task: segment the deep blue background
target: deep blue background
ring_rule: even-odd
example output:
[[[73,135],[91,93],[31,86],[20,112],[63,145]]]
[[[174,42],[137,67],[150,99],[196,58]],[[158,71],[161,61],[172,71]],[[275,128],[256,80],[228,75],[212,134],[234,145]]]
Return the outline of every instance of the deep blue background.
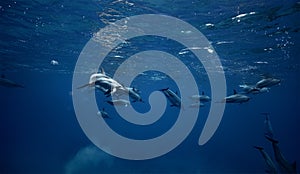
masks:
[[[0,123],[0,173],[84,173],[91,172],[95,173],[128,172],[134,173],[147,172],[183,173],[222,172],[264,172],[264,163],[259,153],[251,146],[256,145],[264,146],[267,152],[273,157],[271,145],[263,136],[264,119],[260,112],[270,112],[274,133],[285,156],[290,161],[300,161],[299,122],[300,84],[299,79],[300,65],[299,54],[300,4],[296,1],[193,1],[176,0],[154,1],[107,1],[69,0],[59,1],[51,0],[27,1],[0,1],[0,73],[12,80],[24,85],[25,89],[0,87],[1,106]],[[210,141],[203,146],[198,146],[197,142],[209,109],[209,104],[200,111],[199,118],[193,130],[186,140],[173,151],[159,158],[143,161],[127,161],[108,155],[94,147],[79,126],[73,109],[71,91],[73,70],[78,57],[86,42],[101,28],[114,21],[124,17],[146,13],[154,13],[170,15],[188,22],[201,31],[211,42],[220,57],[225,71],[228,95],[241,84],[254,83],[260,79],[260,74],[268,73],[283,80],[281,85],[272,87],[270,92],[253,96],[249,102],[244,104],[227,104],[223,119],[216,133]],[[191,67],[192,71],[199,83],[199,90],[210,94],[210,88],[205,71],[199,62],[190,62],[192,55],[187,54],[179,55],[180,48],[178,44],[159,39],[150,41],[146,39],[132,41],[132,47],[111,54],[129,55],[144,49],[154,49],[166,51],[177,56]],[[151,85],[146,80],[136,84],[143,92],[141,96],[147,100],[148,94],[154,90],[168,87],[177,89],[171,80],[151,81]],[[121,61],[108,56],[107,62],[115,62],[108,69],[115,69]],[[242,18],[239,22],[231,19],[241,13],[257,12]],[[168,107],[168,116],[178,113],[176,108]],[[59,66],[54,66],[49,63],[53,59],[59,62]],[[108,105],[102,105],[112,114],[114,110]],[[136,137],[149,137],[143,131]],[[207,23],[215,24],[213,28],[205,27]],[[167,118],[160,124],[170,124]],[[123,127],[117,128],[120,132],[127,130]],[[143,107],[142,103],[137,103],[135,107]],[[154,131],[166,131],[162,128]],[[99,100],[104,96],[99,94]],[[112,75],[113,71],[107,71]],[[262,64],[257,61],[266,62]]]

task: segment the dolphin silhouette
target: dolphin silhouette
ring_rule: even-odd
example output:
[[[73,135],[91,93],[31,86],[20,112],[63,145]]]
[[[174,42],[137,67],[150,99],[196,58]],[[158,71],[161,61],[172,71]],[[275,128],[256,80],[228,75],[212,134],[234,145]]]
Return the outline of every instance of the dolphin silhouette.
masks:
[[[277,162],[284,173],[297,173],[296,168],[296,162],[295,162],[292,164],[291,164],[286,160],[281,152],[279,147],[278,145],[278,141],[270,137],[266,136],[264,137],[272,143],[272,144],[275,157],[276,162]]]
[[[269,113],[262,113],[260,114],[265,115],[265,119],[264,123],[265,127],[265,132],[264,134],[269,137],[272,138],[273,138],[273,134],[274,135],[272,127],[269,116],[271,114]]]
[[[163,89],[159,90],[162,91],[167,98],[171,103],[171,107],[175,106],[177,107],[181,107],[181,100],[179,96],[171,90],[168,88]]]
[[[239,85],[239,88],[240,86],[243,90],[245,94],[249,94],[249,93],[253,94],[257,94],[267,92],[269,92],[269,88],[266,87],[260,88],[257,87],[252,85],[248,85],[244,84],[245,85]]]
[[[266,152],[263,147],[255,146],[254,147],[254,148],[259,150],[264,159],[265,163],[267,167],[266,173],[267,171],[267,173],[271,173],[273,174],[278,173],[277,169],[273,161],[270,157]]]
[[[195,95],[191,96],[191,100],[192,99],[198,102],[198,101],[203,102],[209,102],[211,100],[209,96],[205,95],[203,91],[202,90],[202,94],[200,95]]]
[[[95,73],[90,76],[89,83],[79,87],[76,89],[80,89],[86,87],[94,87],[97,89],[101,90],[107,96],[109,96],[113,94],[119,89],[123,89],[124,87],[118,82],[112,78],[106,75],[106,74],[103,68],[101,68],[101,72],[97,73]]]
[[[281,81],[282,80],[270,77],[266,77],[256,83],[256,87],[259,88],[269,87],[279,84]]]
[[[241,103],[248,102],[250,99],[251,98],[245,95],[239,94],[238,94],[236,90],[233,90],[234,94],[224,98],[222,102],[231,103]]]

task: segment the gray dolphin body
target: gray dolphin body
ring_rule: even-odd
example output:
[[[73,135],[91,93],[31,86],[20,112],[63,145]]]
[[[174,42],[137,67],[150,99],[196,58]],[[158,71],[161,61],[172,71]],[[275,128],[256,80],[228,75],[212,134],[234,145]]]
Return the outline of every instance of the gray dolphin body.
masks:
[[[265,163],[267,167],[266,172],[269,173],[275,174],[278,173],[277,169],[273,161],[263,148],[258,146],[254,146],[254,148],[259,150],[264,159]]]
[[[0,79],[0,85],[5,87],[14,88],[24,88],[24,86],[8,79],[6,79],[3,75]]]
[[[271,138],[273,138],[274,135],[272,127],[269,116],[271,114],[269,113],[260,113],[264,115],[265,115],[264,128],[265,126],[264,130],[265,128],[264,132],[265,136],[267,136]]]
[[[296,168],[296,162],[295,162],[292,164],[291,164],[286,160],[282,154],[278,145],[278,141],[273,139],[274,138],[271,138],[267,136],[265,136],[272,144],[275,157],[275,159],[278,164],[284,173],[297,173]]]
[[[175,106],[177,107],[181,107],[181,100],[179,96],[171,90],[168,88],[164,89],[159,90],[162,91],[167,98],[171,103],[171,107]]]
[[[235,91],[237,90],[234,90],[234,94],[224,98],[222,102],[231,103],[241,103],[248,102],[250,99],[251,98],[245,95],[239,94]]]
[[[249,85],[243,84],[245,85],[239,85],[239,87],[243,88],[244,92],[244,93],[249,94],[249,93],[253,94],[257,94],[267,92],[269,92],[269,88],[265,87],[261,88],[256,87],[256,86]]]
[[[108,96],[113,94],[119,89],[123,89],[124,87],[118,82],[112,78],[105,74],[105,72],[103,68],[102,67],[101,72],[97,73],[95,73],[90,76],[89,83],[77,88],[78,89],[86,87],[95,87],[95,88],[100,90],[100,91],[104,92],[104,94]]]
[[[282,81],[279,79],[273,78],[271,77],[267,77],[269,78],[265,78],[261,80],[256,83],[256,88],[259,88],[270,87],[278,84]]]

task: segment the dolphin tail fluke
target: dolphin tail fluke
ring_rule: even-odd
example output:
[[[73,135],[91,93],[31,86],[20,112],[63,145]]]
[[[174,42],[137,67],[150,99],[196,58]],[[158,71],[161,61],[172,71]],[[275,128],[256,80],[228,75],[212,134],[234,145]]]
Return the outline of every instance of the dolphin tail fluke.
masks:
[[[86,84],[77,88],[78,89],[84,88],[90,86],[89,82],[88,84]]]
[[[263,150],[265,148],[258,146],[253,146],[254,148],[259,150]]]
[[[167,88],[160,89],[160,91],[165,91],[169,89],[169,87]]]
[[[273,143],[278,144],[278,141],[266,135],[265,134],[265,138]]]

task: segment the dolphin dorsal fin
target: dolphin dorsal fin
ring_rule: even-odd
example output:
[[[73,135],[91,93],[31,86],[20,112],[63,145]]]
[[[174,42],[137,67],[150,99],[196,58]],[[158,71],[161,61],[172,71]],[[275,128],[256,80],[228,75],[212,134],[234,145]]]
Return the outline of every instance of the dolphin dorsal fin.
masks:
[[[202,91],[202,95],[204,95],[204,91]]]
[[[238,93],[237,92],[235,89],[233,91],[234,95]]]
[[[169,90],[169,87],[162,89],[164,91]]]
[[[105,75],[106,75],[103,67],[101,67],[101,73]]]

